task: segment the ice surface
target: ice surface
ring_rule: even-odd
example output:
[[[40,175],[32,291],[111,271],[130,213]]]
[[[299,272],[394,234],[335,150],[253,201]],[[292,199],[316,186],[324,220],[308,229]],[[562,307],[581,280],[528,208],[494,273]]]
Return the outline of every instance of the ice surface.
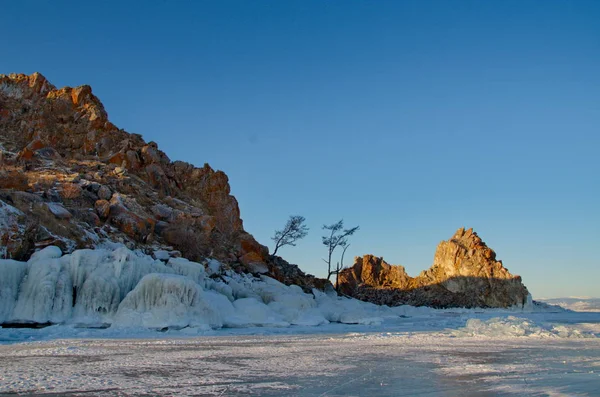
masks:
[[[153,339],[98,339],[91,333],[84,339],[65,339],[7,345],[0,345],[0,393],[31,395],[83,395],[106,396],[120,395],[211,396],[405,396],[596,396],[600,387],[600,344],[598,339],[530,338],[457,338],[447,333],[433,332],[338,332],[358,327],[343,326],[337,333],[300,335],[241,335],[210,337],[180,337],[191,328],[164,334],[153,333]]]
[[[525,337],[554,338],[558,337],[563,338],[594,338],[600,335],[593,332],[587,332],[564,324],[556,325],[557,324],[535,322],[530,319],[512,316],[505,317],[497,317],[486,320],[474,318],[468,320],[465,327],[456,330],[453,334],[460,337],[469,336],[498,337]]]

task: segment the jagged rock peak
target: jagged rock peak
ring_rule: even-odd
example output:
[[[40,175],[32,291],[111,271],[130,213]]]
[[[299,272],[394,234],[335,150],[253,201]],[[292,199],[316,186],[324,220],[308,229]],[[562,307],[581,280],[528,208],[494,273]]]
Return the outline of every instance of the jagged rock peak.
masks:
[[[512,275],[503,265],[501,261],[496,261],[496,255],[472,229],[461,228],[450,239],[439,244],[435,254],[433,266],[414,278],[407,275],[403,267],[389,265],[383,259],[368,255],[355,258],[354,266],[342,271],[339,278],[339,289],[345,294],[377,303],[394,305],[405,304],[445,307],[507,307],[526,304],[529,295],[519,276]]]
[[[17,83],[24,84],[28,85],[33,91],[39,94],[46,95],[50,91],[57,88],[49,82],[40,72],[35,72],[30,75],[13,73],[8,75],[0,74],[0,80],[11,80]]]

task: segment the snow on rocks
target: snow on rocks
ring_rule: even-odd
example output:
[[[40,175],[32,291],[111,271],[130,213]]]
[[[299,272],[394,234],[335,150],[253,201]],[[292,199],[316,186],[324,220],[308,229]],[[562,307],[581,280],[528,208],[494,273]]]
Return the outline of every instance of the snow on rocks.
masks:
[[[286,327],[292,325],[314,326],[334,322],[350,324],[379,324],[384,317],[399,317],[395,310],[314,290],[312,294],[304,293],[299,286],[287,286],[267,276],[256,277],[227,270],[216,260],[209,260],[204,264],[193,262],[183,258],[169,258],[168,262],[118,245],[107,245],[103,248],[78,250],[64,256],[58,247],[50,246],[33,254],[28,262],[0,259],[0,323],[10,322],[75,324],[79,325],[110,324],[120,327],[144,327],[153,329],[195,327],[200,329],[231,328],[256,326],[273,327]]]
[[[203,265],[195,262],[190,261],[184,258],[172,258],[168,260],[167,266],[171,268],[173,272],[179,275],[184,276],[190,279],[199,285],[203,286],[206,275],[205,269]]]
[[[170,258],[169,252],[165,250],[155,250],[154,253],[154,257],[157,259],[165,261],[168,261]]]
[[[0,200],[0,258],[15,258],[23,251],[26,244],[26,229],[24,221],[25,217],[25,214],[16,208]]]
[[[210,259],[207,261],[206,270],[209,276],[210,275],[217,274],[220,272],[221,268],[221,263],[218,261],[214,259]]]

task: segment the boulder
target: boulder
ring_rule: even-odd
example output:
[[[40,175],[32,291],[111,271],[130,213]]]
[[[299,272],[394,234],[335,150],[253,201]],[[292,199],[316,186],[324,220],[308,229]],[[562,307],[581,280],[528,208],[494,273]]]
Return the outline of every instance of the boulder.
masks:
[[[110,188],[104,185],[102,185],[98,188],[97,192],[98,198],[102,200],[110,200],[112,196],[112,192],[111,192]]]
[[[121,194],[114,193],[110,201],[110,211],[109,215],[111,223],[124,233],[129,236],[135,239],[144,241],[153,231],[155,222],[144,212],[142,207],[136,202],[135,198],[131,198]]]
[[[314,288],[323,291],[332,290],[333,287],[330,281],[326,279],[318,278],[312,275],[304,273],[296,264],[291,264],[279,256],[275,256],[271,255],[268,260],[269,274],[274,278],[287,285],[299,285],[306,293],[311,293]]]
[[[58,203],[50,202],[52,203],[47,203],[45,204],[50,212],[57,218],[60,219],[69,219],[73,216],[72,215],[62,204]]]

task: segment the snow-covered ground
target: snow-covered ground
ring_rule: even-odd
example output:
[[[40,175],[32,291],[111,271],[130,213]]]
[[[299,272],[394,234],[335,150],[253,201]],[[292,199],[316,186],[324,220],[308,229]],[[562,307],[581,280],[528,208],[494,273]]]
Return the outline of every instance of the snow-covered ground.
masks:
[[[387,308],[319,292],[305,293],[297,286],[286,286],[270,278],[235,274],[214,261],[201,264],[177,258],[155,259],[147,255],[116,246],[105,249],[81,250],[65,256],[54,246],[36,253],[27,263],[0,259],[0,320],[6,327],[0,329],[0,395],[15,393],[27,395],[189,395],[408,396],[485,396],[508,395],[595,396],[600,388],[600,312],[579,313],[549,306],[529,304],[507,310],[430,309],[406,306]],[[23,322],[58,324],[40,329],[7,327]]]

